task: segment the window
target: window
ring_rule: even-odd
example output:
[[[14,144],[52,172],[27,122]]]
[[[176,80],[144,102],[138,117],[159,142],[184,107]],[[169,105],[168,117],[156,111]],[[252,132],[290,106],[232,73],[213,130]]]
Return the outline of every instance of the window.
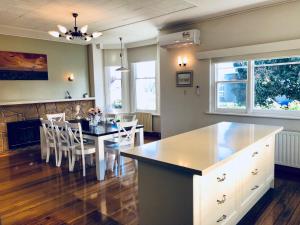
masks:
[[[254,71],[255,87],[254,91],[255,101],[254,103],[255,109],[272,110],[295,110],[300,111],[300,57],[294,57],[290,58],[271,59],[265,60],[254,60]]]
[[[116,111],[121,110],[123,106],[122,101],[122,79],[121,72],[115,70],[119,67],[115,66],[110,66],[105,68],[105,72],[106,90],[106,104],[109,111]]]
[[[300,57],[287,57],[283,58],[261,59],[243,61],[238,61],[217,63],[213,64],[212,85],[212,89],[211,93],[213,102],[211,106],[211,111],[222,112],[238,112],[250,114],[264,114],[269,115],[273,113],[284,115],[293,115],[300,116]]]
[[[134,78],[134,87],[135,95],[134,93],[135,110],[138,111],[156,111],[157,109],[157,96],[156,91],[157,93],[156,82],[156,68],[155,61],[144,61],[146,62],[142,62],[134,63],[133,62],[132,67]]]
[[[220,63],[216,64],[215,68],[216,82],[216,108],[220,110],[231,109],[241,110],[242,109],[246,109],[246,97],[248,70],[246,61],[242,61],[240,62],[232,62]]]

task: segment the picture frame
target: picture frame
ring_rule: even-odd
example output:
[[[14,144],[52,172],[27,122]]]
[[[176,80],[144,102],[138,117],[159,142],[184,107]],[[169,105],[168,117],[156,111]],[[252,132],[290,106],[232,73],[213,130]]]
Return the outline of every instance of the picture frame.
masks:
[[[192,87],[193,85],[193,71],[180,71],[176,72],[176,87]]]
[[[26,53],[22,52],[0,51],[0,80],[48,80],[48,73],[47,56],[46,54]]]

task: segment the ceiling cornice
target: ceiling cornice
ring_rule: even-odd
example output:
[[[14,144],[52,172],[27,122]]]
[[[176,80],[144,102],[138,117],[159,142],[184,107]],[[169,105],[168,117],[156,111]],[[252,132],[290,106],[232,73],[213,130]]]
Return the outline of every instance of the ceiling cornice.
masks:
[[[28,29],[17,27],[2,25],[0,25],[0,34],[9,36],[22,37],[26,38],[42,40],[58,42],[62,43],[75,44],[83,45],[87,45],[94,42],[90,42],[78,41],[76,40],[70,41],[62,39],[59,39],[53,38],[45,32],[29,29]]]

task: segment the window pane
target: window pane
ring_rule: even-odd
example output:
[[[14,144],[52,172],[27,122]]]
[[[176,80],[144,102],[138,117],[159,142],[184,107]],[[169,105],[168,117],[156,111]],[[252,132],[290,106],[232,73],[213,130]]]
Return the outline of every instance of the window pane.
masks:
[[[279,63],[285,63],[296,62],[300,62],[300,57],[291,57],[287,58],[268,59],[256,60],[254,61],[254,65],[267,65]]]
[[[121,109],[122,107],[122,87],[121,89],[122,84],[121,80],[111,80],[110,87],[110,99],[111,107],[115,109]]]
[[[217,88],[217,106],[218,108],[239,109],[245,109],[246,107],[246,83],[218,83]]]
[[[119,67],[113,66],[109,67],[106,67],[106,76],[109,94],[108,92],[107,97],[108,102],[107,103],[109,108],[112,109],[121,109],[122,107],[122,79],[121,72],[115,70]]]
[[[235,61],[237,62],[232,62],[220,63],[216,64],[216,72],[217,74],[216,79],[219,81],[223,81],[242,80],[246,80],[247,78],[247,71],[248,69],[247,65],[247,61]]]
[[[300,64],[294,64],[286,63],[282,65],[276,65],[276,63],[281,63],[283,59],[272,59],[273,66],[264,66],[254,67],[255,83],[255,108],[260,109],[285,110],[300,110]],[[257,60],[256,63],[260,63],[262,61]],[[295,60],[295,58],[291,58],[291,60]]]
[[[155,78],[155,73],[156,75],[155,68],[155,61],[144,61],[146,62],[133,63],[134,68],[135,72],[136,78]]]
[[[156,110],[156,96],[155,79],[137,79],[136,82],[136,108],[139,110]]]

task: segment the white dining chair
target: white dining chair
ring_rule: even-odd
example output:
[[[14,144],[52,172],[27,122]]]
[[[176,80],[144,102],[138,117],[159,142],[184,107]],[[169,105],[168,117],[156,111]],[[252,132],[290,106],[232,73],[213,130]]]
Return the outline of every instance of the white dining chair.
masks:
[[[108,154],[114,154],[115,158],[113,168],[115,168],[117,162],[118,170],[118,174],[120,177],[121,167],[121,163],[122,165],[121,159],[120,150],[125,150],[134,147],[135,139],[135,133],[137,124],[137,120],[133,120],[135,121],[125,122],[119,122],[117,123],[118,131],[118,136],[114,138],[104,141],[105,153],[106,163],[108,169]]]
[[[54,151],[55,157],[55,161],[56,167],[58,164],[58,158],[57,145],[56,134],[54,129],[53,124],[50,120],[45,120],[41,118],[41,122],[43,130],[43,134],[44,134],[47,152],[46,158],[46,162],[49,163],[49,162],[51,151],[52,148]]]
[[[67,123],[67,127],[70,140],[70,149],[72,154],[71,157],[71,167],[70,171],[74,170],[75,163],[78,156],[80,156],[82,160],[83,174],[83,176],[86,176],[86,170],[85,155],[89,155],[92,162],[92,155],[96,153],[96,149],[95,144],[91,144],[91,143],[84,144],[83,136],[82,132],[82,128],[80,123]]]
[[[120,120],[120,122],[130,122],[136,120],[136,115],[131,113],[121,113],[123,114],[118,114],[117,116]]]
[[[68,122],[54,121],[53,122],[53,126],[55,130],[57,142],[58,152],[58,161],[57,166],[60,167],[61,165],[62,160],[63,152],[66,153],[63,155],[68,158],[69,170],[70,172],[71,170],[71,166],[72,158],[70,146],[70,137],[68,131]]]
[[[110,122],[115,120],[116,116],[116,114],[110,113],[105,113],[104,118],[105,118],[105,122]]]
[[[47,119],[51,121],[65,121],[65,113],[58,113],[54,114],[46,114]]]

